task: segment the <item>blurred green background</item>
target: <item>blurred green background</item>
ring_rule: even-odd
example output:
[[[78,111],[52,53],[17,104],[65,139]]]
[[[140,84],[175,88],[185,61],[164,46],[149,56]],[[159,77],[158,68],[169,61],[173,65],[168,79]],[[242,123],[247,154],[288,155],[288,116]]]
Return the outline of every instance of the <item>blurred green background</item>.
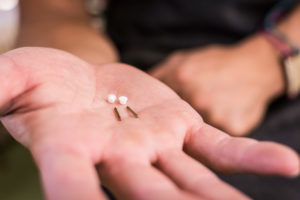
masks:
[[[16,142],[9,136],[0,128],[0,200],[42,200],[43,198],[40,182],[39,178],[38,171],[34,163],[28,150]]]

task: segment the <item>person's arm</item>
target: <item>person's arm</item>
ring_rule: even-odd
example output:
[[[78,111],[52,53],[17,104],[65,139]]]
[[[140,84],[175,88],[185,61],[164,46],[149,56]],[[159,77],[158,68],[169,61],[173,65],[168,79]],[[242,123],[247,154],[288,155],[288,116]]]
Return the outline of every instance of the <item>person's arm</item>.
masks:
[[[234,199],[245,200],[249,198],[221,180],[211,171],[205,165],[222,172],[245,172],[269,175],[299,176],[299,157],[296,152],[285,146],[270,142],[260,142],[247,138],[232,137],[206,124],[196,112],[170,89],[155,79],[131,66],[115,63],[96,65],[87,63],[68,53],[48,48],[20,48],[0,56],[0,120],[14,138],[30,150],[40,171],[45,195],[47,200],[76,200],[80,199],[95,200],[106,199],[100,188],[100,183],[107,187],[117,199],[176,199],[180,200],[213,199]],[[110,103],[106,99],[110,93],[128,96],[128,105],[139,115],[136,117],[118,102]],[[119,111],[121,121],[116,117],[115,108]],[[100,179],[94,167],[98,168]]]
[[[290,15],[289,15],[280,23],[279,28],[291,41],[295,42],[298,47],[300,47],[300,4],[299,4]]]
[[[21,0],[21,25],[19,38],[17,44],[18,47],[27,46],[35,46],[50,47],[67,51],[87,61],[99,64],[109,62],[114,62],[118,60],[118,56],[116,50],[112,44],[112,43],[104,33],[99,32],[90,26],[90,18],[85,10],[83,0]]]
[[[209,47],[185,51],[179,51],[171,55],[153,70],[152,75],[163,81],[175,90],[195,108],[200,112],[206,121],[234,135],[245,135],[255,128],[261,122],[270,101],[284,93],[285,86],[283,70],[280,61],[280,54],[267,39],[260,34],[256,34],[236,44],[227,46],[214,45]],[[300,46],[300,6],[298,6],[285,18],[279,24],[280,30],[297,45]]]

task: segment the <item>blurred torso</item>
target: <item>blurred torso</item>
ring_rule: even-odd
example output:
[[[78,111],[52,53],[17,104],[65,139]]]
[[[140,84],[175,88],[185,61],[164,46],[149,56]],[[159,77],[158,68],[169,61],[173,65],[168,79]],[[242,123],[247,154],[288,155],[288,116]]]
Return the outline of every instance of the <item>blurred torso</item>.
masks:
[[[177,0],[111,0],[108,6],[107,15],[108,32],[120,50],[122,61],[131,64],[138,66],[144,69],[149,67],[162,60],[171,52],[175,50],[188,48],[199,47],[210,44],[228,44],[233,43],[255,32],[260,27],[265,16],[272,6],[279,1],[275,0]]]

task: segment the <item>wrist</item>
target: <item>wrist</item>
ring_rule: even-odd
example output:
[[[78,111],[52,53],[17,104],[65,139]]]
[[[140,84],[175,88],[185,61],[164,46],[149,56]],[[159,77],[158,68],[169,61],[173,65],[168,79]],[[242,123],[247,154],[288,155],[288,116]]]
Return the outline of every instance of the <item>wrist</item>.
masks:
[[[285,78],[282,67],[281,62],[281,56],[279,52],[272,45],[269,41],[261,35],[256,35],[243,42],[244,47],[251,59],[257,63],[255,67],[259,69],[262,84],[262,88],[265,90],[264,93],[270,100],[279,96],[283,94],[285,90]]]

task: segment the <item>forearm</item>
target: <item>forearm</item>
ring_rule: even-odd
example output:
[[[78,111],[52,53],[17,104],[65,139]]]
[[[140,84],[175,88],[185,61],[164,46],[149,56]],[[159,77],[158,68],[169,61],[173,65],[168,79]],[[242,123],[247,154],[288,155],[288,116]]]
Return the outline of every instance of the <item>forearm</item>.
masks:
[[[57,0],[23,0],[21,3],[21,25],[19,38],[17,44],[18,47],[23,46],[38,46],[55,48],[67,51],[76,55],[87,61],[98,64],[108,62],[113,62],[118,60],[117,52],[111,42],[105,34],[93,29],[89,24],[89,17],[85,12],[82,0],[65,0],[61,1]]]
[[[282,21],[279,25],[279,29],[293,42],[299,47],[300,47],[300,4],[298,4],[298,6]]]

